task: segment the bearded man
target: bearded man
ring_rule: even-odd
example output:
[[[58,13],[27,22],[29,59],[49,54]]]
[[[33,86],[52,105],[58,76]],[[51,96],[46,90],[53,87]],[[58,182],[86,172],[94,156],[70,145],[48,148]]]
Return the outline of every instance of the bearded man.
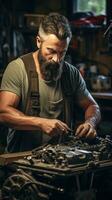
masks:
[[[37,50],[26,55],[18,58],[9,63],[4,73],[2,80],[0,92],[0,123],[9,127],[9,132],[7,138],[7,145],[6,152],[17,152],[31,150],[47,142],[53,137],[68,133],[71,129],[75,129],[74,111],[76,101],[85,112],[84,121],[73,133],[78,137],[87,137],[94,138],[96,135],[96,127],[100,119],[100,110],[98,105],[91,95],[86,86],[85,82],[76,67],[64,61],[65,55],[67,51],[72,35],[69,23],[66,17],[57,13],[50,13],[49,15],[45,16],[40,24],[37,37],[36,36],[37,46]],[[34,65],[35,71],[37,75],[39,95],[36,96],[35,104],[39,101],[40,109],[38,114],[33,115],[32,112],[27,113],[26,111],[28,96],[28,92],[29,88],[33,82],[31,78],[30,80],[25,66],[24,57],[25,57],[30,68]],[[36,111],[36,107],[34,107],[34,111]]]

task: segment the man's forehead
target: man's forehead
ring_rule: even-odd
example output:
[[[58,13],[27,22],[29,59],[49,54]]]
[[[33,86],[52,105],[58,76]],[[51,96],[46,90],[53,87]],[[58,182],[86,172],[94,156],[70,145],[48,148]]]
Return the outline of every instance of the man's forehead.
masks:
[[[47,34],[43,36],[45,37],[42,37],[43,42],[45,42],[47,44],[59,44],[57,45],[61,44],[63,46],[68,46],[69,45],[70,39],[69,37],[65,39],[61,40],[59,40],[57,36],[53,34],[49,34],[47,35]],[[41,36],[40,35],[40,37],[41,37]]]

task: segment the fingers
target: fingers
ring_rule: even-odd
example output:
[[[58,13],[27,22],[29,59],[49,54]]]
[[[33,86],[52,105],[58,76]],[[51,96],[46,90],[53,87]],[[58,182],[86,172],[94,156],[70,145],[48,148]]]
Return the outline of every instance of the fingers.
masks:
[[[42,123],[42,130],[47,134],[52,136],[56,134],[65,133],[69,132],[68,131],[68,127],[69,128],[65,123],[59,120],[55,119],[44,119],[44,123]]]
[[[87,134],[86,133],[86,138],[92,138],[96,137],[97,134],[95,129],[91,130],[91,128]]]
[[[96,131],[92,125],[88,123],[84,123],[82,124],[77,128],[76,132],[76,136],[79,137],[84,137],[89,138],[87,137],[92,138],[96,137]]]
[[[71,131],[69,127],[63,122],[59,120],[53,119],[51,120],[50,118],[49,121],[48,119],[45,127],[44,125],[45,129],[45,132],[48,134],[54,136],[52,135],[59,134],[64,134],[69,132],[67,131]],[[81,137],[89,138],[93,138],[96,137],[97,133],[96,135],[96,130],[94,128],[90,123],[86,122],[82,124],[77,128],[76,133],[75,135],[80,138]]]
[[[68,125],[63,122],[59,120],[58,121],[57,126],[60,132],[61,131],[63,133],[67,133],[69,128],[70,127],[66,126]]]

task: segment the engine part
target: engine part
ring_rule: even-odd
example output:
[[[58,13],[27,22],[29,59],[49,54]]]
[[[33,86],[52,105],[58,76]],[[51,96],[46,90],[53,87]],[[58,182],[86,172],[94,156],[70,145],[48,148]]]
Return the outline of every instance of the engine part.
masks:
[[[58,200],[80,200],[78,199],[84,200],[86,199],[91,200],[95,200],[103,196],[98,195],[98,189],[100,191],[105,190],[98,187],[97,191],[96,181],[97,177],[100,179],[100,174],[107,175],[107,171],[111,170],[112,166],[112,142],[109,136],[105,138],[100,138],[98,137],[93,140],[77,139],[76,137],[67,135],[59,144],[51,143],[51,141],[47,144],[36,149],[31,152],[22,153],[23,157],[18,154],[17,153],[15,158],[15,154],[7,155],[1,155],[0,158],[1,165],[0,168],[0,180],[1,195],[1,199],[14,200]],[[17,160],[17,155],[19,156]]]

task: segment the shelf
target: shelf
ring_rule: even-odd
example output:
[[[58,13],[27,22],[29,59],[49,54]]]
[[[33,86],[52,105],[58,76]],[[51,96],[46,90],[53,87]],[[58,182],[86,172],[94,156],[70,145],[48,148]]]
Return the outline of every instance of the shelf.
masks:
[[[73,33],[81,31],[85,32],[89,32],[87,31],[91,32],[95,32],[101,30],[105,30],[106,28],[106,26],[105,25],[101,25],[89,26],[84,26],[84,25],[77,27],[79,26],[71,25],[71,28]]]
[[[91,94],[94,98],[103,99],[112,100],[112,92],[91,92]]]

